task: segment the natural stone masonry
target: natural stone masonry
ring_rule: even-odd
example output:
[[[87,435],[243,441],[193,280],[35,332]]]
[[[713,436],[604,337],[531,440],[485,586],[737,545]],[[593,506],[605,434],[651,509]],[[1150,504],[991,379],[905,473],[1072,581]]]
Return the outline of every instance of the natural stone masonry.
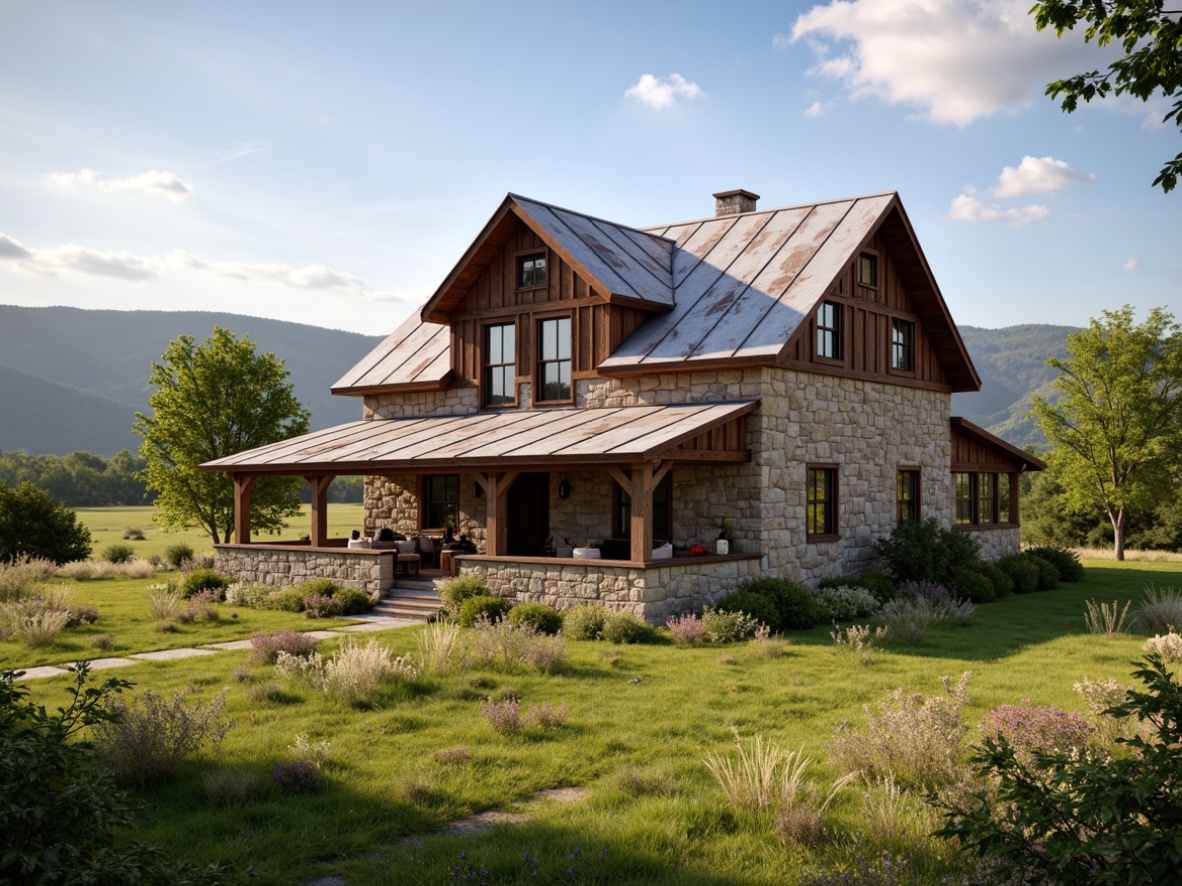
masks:
[[[278,588],[300,583],[309,578],[330,578],[339,585],[364,591],[374,598],[394,583],[394,554],[380,552],[270,545],[229,546],[216,546],[216,570],[224,574],[234,576],[238,581]]]
[[[987,561],[993,561],[1009,554],[1016,553],[1020,550],[1019,528],[1015,526],[992,528],[982,528],[969,534],[978,541],[982,558]]]

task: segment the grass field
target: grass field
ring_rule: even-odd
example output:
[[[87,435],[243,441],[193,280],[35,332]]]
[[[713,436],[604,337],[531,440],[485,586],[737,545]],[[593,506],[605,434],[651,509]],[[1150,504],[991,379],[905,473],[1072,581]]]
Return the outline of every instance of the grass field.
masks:
[[[329,874],[343,875],[347,884],[522,883],[793,884],[806,868],[849,863],[866,819],[861,788],[849,788],[836,802],[830,838],[811,848],[781,843],[770,817],[731,811],[702,763],[707,754],[733,750],[731,727],[747,738],[757,734],[815,759],[808,779],[821,787],[840,772],[827,760],[825,745],[838,721],[865,724],[864,708],[898,686],[929,695],[940,691],[938,677],[972,671],[966,722],[972,725],[997,704],[1030,702],[1083,710],[1071,684],[1086,677],[1127,680],[1131,662],[1140,656],[1143,636],[1095,637],[1084,630],[1084,600],[1140,600],[1145,584],[1182,586],[1182,563],[1114,564],[1090,560],[1085,581],[980,607],[969,626],[932,632],[921,645],[891,645],[867,667],[836,655],[826,627],[790,635],[782,658],[762,657],[746,643],[721,647],[629,646],[567,641],[568,664],[551,676],[467,670],[425,676],[408,685],[388,689],[374,708],[345,708],[303,685],[279,682],[270,667],[255,666],[247,683],[230,676],[246,657],[236,652],[176,663],[146,663],[118,671],[141,691],[172,692],[190,687],[207,699],[224,688],[234,725],[218,754],[193,760],[171,781],[144,791],[136,837],[196,861],[223,860],[258,872],[259,884],[301,884]],[[220,765],[266,777],[300,733],[330,744],[326,791],[295,798],[261,798],[244,806],[214,807],[207,798],[201,775]],[[503,737],[493,732],[480,714],[480,699],[518,697],[523,705],[566,703],[570,713],[565,728]],[[925,883],[958,871],[945,846],[918,836],[901,844],[869,845],[905,853]],[[522,813],[526,820],[467,837],[438,835],[449,824],[486,809]],[[417,627],[378,635],[396,653],[416,656]],[[570,804],[534,799],[539,790],[574,786],[586,788],[586,797]],[[65,677],[34,683],[36,698],[55,705],[64,698]],[[526,855],[536,860],[537,879],[531,878]]]

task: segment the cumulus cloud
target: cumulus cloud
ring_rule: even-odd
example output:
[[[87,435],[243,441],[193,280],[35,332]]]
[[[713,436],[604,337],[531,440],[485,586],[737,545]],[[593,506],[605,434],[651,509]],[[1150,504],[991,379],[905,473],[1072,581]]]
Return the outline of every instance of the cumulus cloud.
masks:
[[[157,279],[158,273],[153,260],[138,257],[126,252],[100,252],[73,245],[31,249],[5,234],[0,233],[0,261],[11,261],[20,270],[43,276],[56,276],[62,273],[73,273],[117,278],[132,281],[143,281]]]
[[[705,97],[706,93],[694,82],[688,81],[679,74],[675,73],[666,78],[659,78],[647,73],[625,92],[625,98],[630,98],[656,109],[663,109],[671,106],[680,99],[694,99]]]
[[[806,39],[818,60],[811,73],[841,81],[853,98],[873,97],[890,104],[904,104],[919,108],[922,116],[934,122],[964,126],[981,117],[1026,106],[1043,92],[1044,84],[1084,66],[1090,69],[1104,64],[1107,55],[1079,41],[1058,40],[1053,31],[1037,32],[1028,11],[1030,0],[834,0],[814,7],[796,19],[788,41],[778,37],[772,42],[777,48]]]
[[[805,115],[811,118],[818,118],[824,115],[827,111],[833,107],[833,102],[825,102],[815,101],[804,111]]]
[[[103,180],[97,171],[85,168],[76,173],[53,173],[48,176],[53,183],[65,188],[94,188],[100,191],[111,193],[133,193],[167,198],[170,202],[178,203],[188,199],[194,192],[192,185],[184,181],[171,172],[154,170],[129,177]]]
[[[1017,208],[1003,208],[997,204],[982,202],[971,186],[953,200],[947,217],[953,220],[971,222],[1004,222],[1016,225],[1024,225],[1050,218],[1051,212],[1047,207],[1035,204]]]
[[[173,266],[208,272],[222,276],[257,283],[303,289],[366,291],[363,281],[351,274],[334,270],[323,265],[315,264],[300,268],[274,263],[253,264],[229,261],[209,261],[182,250],[170,254],[168,261]]]
[[[1135,256],[1131,256],[1122,264],[1122,270],[1127,271],[1134,271],[1139,270],[1142,266],[1141,260]]]
[[[1066,162],[1049,157],[1036,158],[1026,155],[1017,167],[1006,166],[999,176],[998,183],[991,192],[996,199],[1019,196],[1026,194],[1054,192],[1061,191],[1078,184],[1095,182],[1096,177],[1094,173],[1085,175],[1074,170]]]

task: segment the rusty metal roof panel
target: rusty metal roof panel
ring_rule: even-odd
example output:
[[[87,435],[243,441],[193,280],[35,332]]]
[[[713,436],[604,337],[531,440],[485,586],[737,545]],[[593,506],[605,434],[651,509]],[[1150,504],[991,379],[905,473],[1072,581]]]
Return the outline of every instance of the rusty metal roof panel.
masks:
[[[353,389],[371,389],[379,387],[403,385],[423,385],[442,382],[450,370],[450,329],[444,325],[423,322],[416,310],[399,327],[330,388],[335,393],[347,393]]]

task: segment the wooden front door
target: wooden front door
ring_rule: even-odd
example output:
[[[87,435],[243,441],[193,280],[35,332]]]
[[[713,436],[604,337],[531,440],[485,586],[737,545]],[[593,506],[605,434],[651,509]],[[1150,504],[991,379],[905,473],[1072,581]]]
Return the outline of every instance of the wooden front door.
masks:
[[[549,499],[550,477],[549,473],[522,473],[508,490],[507,511],[507,554],[513,556],[540,556],[549,536]]]

